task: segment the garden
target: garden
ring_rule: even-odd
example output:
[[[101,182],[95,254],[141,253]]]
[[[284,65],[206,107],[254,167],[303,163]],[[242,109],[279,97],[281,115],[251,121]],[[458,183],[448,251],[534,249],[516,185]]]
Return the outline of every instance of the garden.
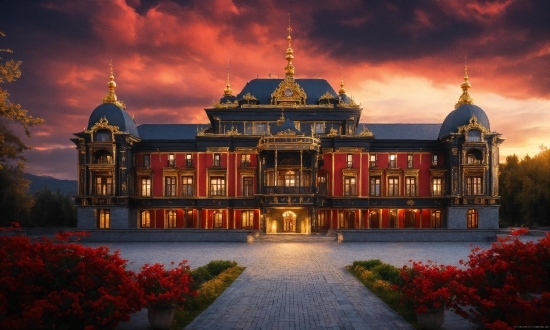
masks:
[[[356,261],[346,268],[375,294],[416,328],[431,329],[438,329],[444,321],[444,310],[451,310],[483,329],[507,329],[537,327],[550,325],[550,234],[535,242],[522,242],[518,236],[528,233],[526,229],[514,230],[511,236],[497,239],[490,249],[484,250],[474,248],[466,261],[460,260],[460,267],[442,265],[430,261],[426,263],[410,260],[410,264],[399,268],[383,263],[379,260]]]
[[[130,315],[144,308],[148,308],[148,317],[152,327],[156,329],[183,328],[213,302],[245,269],[235,262],[216,260],[204,266],[191,270],[186,260],[171,263],[168,268],[159,263],[143,265],[138,272],[127,270],[127,260],[122,259],[118,251],[111,252],[107,247],[84,247],[78,243],[78,237],[87,233],[60,233],[53,239],[46,238],[32,239],[18,234],[18,224],[14,223],[6,234],[0,237],[0,281],[3,285],[0,291],[0,329],[114,329],[122,322],[130,320]]]

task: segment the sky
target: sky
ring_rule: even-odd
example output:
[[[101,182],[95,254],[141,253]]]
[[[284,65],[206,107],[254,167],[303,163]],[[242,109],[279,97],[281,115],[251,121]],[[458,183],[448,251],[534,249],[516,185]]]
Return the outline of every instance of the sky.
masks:
[[[257,77],[284,77],[285,55],[290,14],[296,78],[324,78],[338,91],[342,77],[347,91],[363,108],[361,123],[442,123],[460,96],[466,62],[471,86],[470,95],[489,117],[491,130],[502,134],[501,161],[509,154],[536,156],[541,145],[550,146],[550,0],[500,0],[490,1],[432,0],[369,1],[351,0],[327,1],[253,0],[60,0],[50,1],[0,0],[0,30],[7,35],[0,39],[0,49],[10,48],[14,52],[0,54],[3,59],[21,60],[22,77],[15,82],[1,85],[10,93],[10,102],[21,104],[32,116],[45,119],[45,123],[32,128],[30,138],[23,140],[34,149],[25,153],[29,173],[76,180],[76,149],[70,139],[85,128],[91,113],[106,94],[111,61],[117,86],[116,93],[138,125],[148,123],[208,123],[204,110],[223,95],[228,73],[234,94],[238,93],[248,81]]]

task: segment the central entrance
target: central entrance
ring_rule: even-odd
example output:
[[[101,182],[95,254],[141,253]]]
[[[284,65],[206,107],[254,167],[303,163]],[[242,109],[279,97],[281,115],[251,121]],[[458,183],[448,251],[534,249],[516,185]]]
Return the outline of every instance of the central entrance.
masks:
[[[296,214],[291,211],[287,211],[283,213],[283,232],[296,232]]]

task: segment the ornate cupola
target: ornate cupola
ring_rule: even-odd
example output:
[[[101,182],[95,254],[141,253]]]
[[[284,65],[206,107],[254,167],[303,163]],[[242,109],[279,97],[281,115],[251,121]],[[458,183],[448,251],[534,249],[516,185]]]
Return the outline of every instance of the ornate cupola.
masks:
[[[468,90],[470,89],[471,85],[469,81],[468,80],[468,76],[467,67],[465,64],[464,71],[464,81],[461,85],[462,90],[463,92],[458,101],[455,105],[455,109],[464,104],[473,104],[473,100],[471,96],[469,95]]]
[[[110,67],[110,74],[109,81],[107,85],[109,92],[104,96],[103,101],[104,104],[110,103],[115,105],[122,109],[126,109],[125,105],[122,101],[117,99],[117,97],[115,93],[116,86],[116,82],[114,80],[113,67],[111,62]]]

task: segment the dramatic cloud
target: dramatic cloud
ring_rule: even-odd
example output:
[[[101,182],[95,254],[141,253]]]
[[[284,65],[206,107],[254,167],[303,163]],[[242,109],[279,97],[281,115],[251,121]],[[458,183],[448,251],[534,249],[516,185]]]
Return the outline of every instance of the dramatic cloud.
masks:
[[[418,122],[441,123],[460,95],[464,59],[466,55],[474,101],[486,111],[491,121],[491,129],[502,133],[506,140],[501,149],[502,158],[512,153],[533,155],[541,143],[550,145],[550,2],[509,0],[479,1],[362,1],[358,0],[299,2],[284,0],[247,1],[243,0],[178,1],[158,0],[67,1],[51,0],[25,2],[8,0],[0,3],[0,28],[7,36],[0,40],[0,48],[13,48],[12,58],[22,60],[22,79],[5,86],[11,94],[12,101],[20,103],[33,115],[46,119],[46,123],[36,128],[29,142],[35,149],[27,154],[30,173],[73,179],[76,177],[76,152],[70,138],[86,126],[90,114],[106,93],[110,61],[113,65],[118,97],[126,103],[128,112],[135,117],[137,124],[177,122],[207,123],[203,110],[221,96],[227,80],[228,60],[231,86],[236,93],[252,78],[284,75],[288,13],[291,15],[292,39],[297,77],[324,77],[337,89],[343,75],[346,89],[364,108],[361,122]]]

